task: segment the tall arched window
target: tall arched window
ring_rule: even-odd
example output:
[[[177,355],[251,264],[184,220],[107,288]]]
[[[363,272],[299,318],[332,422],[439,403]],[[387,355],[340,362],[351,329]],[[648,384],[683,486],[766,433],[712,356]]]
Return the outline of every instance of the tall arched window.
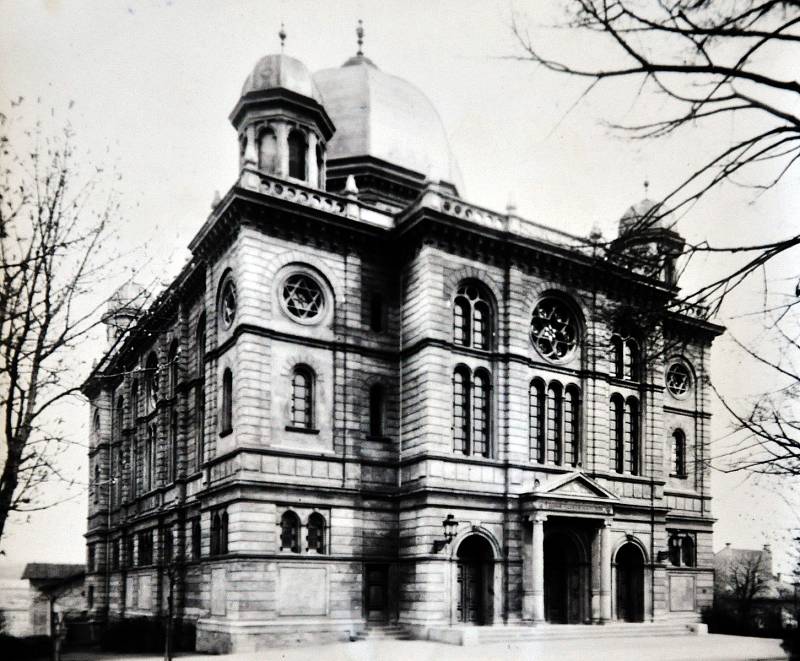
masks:
[[[529,434],[530,456],[530,460],[540,463],[544,463],[545,459],[545,427],[546,395],[544,382],[540,379],[535,379],[531,382],[529,394]]]
[[[155,353],[150,353],[147,359],[145,370],[145,386],[146,412],[148,413],[155,410],[158,399],[159,391],[159,374],[157,357]]]
[[[672,435],[672,464],[673,475],[681,478],[686,477],[687,473],[686,456],[686,438],[684,432],[680,429],[676,429]]]
[[[468,445],[470,409],[469,404],[469,372],[465,367],[461,366],[454,371],[453,382],[453,402],[454,418],[453,423],[454,451],[459,453],[468,454]]]
[[[170,346],[168,354],[168,396],[173,399],[177,393],[177,386],[179,378],[179,365],[178,344],[175,339]]]
[[[178,416],[177,411],[173,409],[170,414],[169,427],[168,433],[169,475],[170,481],[174,481],[177,477],[178,473]]]
[[[230,369],[226,368],[223,373],[222,386],[221,425],[220,434],[226,434],[232,432],[233,398],[233,377]]]
[[[93,487],[94,497],[94,502],[96,505],[99,501],[100,491],[100,468],[99,464],[95,464],[94,471]]]
[[[384,390],[381,384],[373,384],[369,391],[369,434],[373,437],[381,437],[384,433]]]
[[[280,550],[288,550],[295,553],[300,553],[299,542],[300,521],[298,516],[293,511],[285,511],[281,517],[280,525],[281,529],[280,540]]]
[[[562,392],[560,384],[556,383],[551,383],[548,388],[547,397],[547,430],[546,434],[547,444],[547,457],[549,462],[556,465],[562,464],[563,460],[562,435]]]
[[[311,182],[316,184],[319,188],[324,189],[325,187],[324,160],[324,153],[321,145],[317,143],[316,150],[316,158],[318,177],[318,182]]]
[[[259,159],[259,169],[271,174],[276,173],[278,169],[277,148],[277,142],[275,132],[268,128],[262,131],[259,137],[259,151],[258,155]]]
[[[156,481],[157,443],[156,442],[157,437],[156,424],[148,424],[145,452],[145,471],[144,482],[146,491],[155,487]]]
[[[200,518],[197,517],[191,521],[191,556],[193,560],[198,560],[201,556],[201,525]]]
[[[489,440],[490,420],[490,398],[491,384],[489,374],[484,370],[479,370],[474,374],[472,389],[472,443],[471,454],[488,457],[490,448]]]
[[[223,510],[220,517],[219,546],[219,554],[228,554],[228,531],[229,521],[227,511]]]
[[[96,444],[100,439],[100,432],[101,428],[100,419],[100,415],[99,411],[96,411],[93,417],[92,429],[94,437]]]
[[[120,440],[123,438],[124,420],[124,397],[119,396],[116,403],[114,433],[116,440]]]
[[[219,512],[214,512],[211,517],[210,536],[210,554],[213,556],[220,554],[220,538],[221,520]]]
[[[639,381],[640,377],[640,355],[638,343],[632,338],[625,339],[624,354],[624,378],[633,381]]]
[[[135,427],[137,417],[139,416],[139,384],[138,380],[134,380],[132,384],[131,391],[131,422],[133,427]]]
[[[640,474],[640,446],[639,411],[639,404],[637,398],[629,397],[626,403],[626,438],[627,450],[625,458],[625,470],[633,475]]]
[[[622,473],[624,469],[624,405],[622,397],[617,393],[611,396],[609,417],[610,429],[609,438],[610,446],[609,450],[610,454],[610,469],[618,473]]]
[[[298,179],[306,180],[306,153],[307,149],[305,137],[301,131],[297,130],[292,130],[289,135],[288,140],[289,162],[289,176]]]
[[[566,389],[564,403],[564,428],[563,432],[564,464],[574,467],[578,466],[580,462],[580,450],[579,446],[580,432],[580,396],[579,392],[575,386],[570,385]]]
[[[611,349],[612,367],[614,376],[621,378],[624,372],[624,367],[623,346],[622,339],[616,334],[611,337]]]
[[[314,389],[314,383],[313,372],[306,366],[299,366],[294,369],[292,377],[291,410],[291,425],[298,428],[307,429],[313,429]]]
[[[454,302],[454,314],[453,318],[454,330],[453,337],[456,344],[483,350],[491,349],[492,324],[491,306],[488,301],[488,296],[483,292],[481,287],[474,283],[465,283],[459,287]]]
[[[205,371],[206,337],[206,316],[204,312],[200,316],[197,323],[195,339],[196,343],[196,374],[198,378],[203,378]]]
[[[195,408],[194,415],[195,451],[195,469],[199,470],[204,460],[205,412],[205,388],[204,384],[206,343],[206,316],[204,311],[198,319],[196,330],[196,373],[198,380],[195,386],[195,397],[194,402]]]
[[[314,512],[308,517],[307,528],[307,550],[321,554],[325,553],[325,519],[319,512]]]

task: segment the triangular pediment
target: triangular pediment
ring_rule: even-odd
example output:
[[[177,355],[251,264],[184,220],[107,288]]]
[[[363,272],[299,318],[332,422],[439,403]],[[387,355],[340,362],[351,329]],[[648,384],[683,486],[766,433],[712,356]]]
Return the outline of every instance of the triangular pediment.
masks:
[[[536,487],[533,493],[538,496],[555,496],[567,498],[617,500],[616,496],[592,479],[580,472],[571,472],[548,480]]]

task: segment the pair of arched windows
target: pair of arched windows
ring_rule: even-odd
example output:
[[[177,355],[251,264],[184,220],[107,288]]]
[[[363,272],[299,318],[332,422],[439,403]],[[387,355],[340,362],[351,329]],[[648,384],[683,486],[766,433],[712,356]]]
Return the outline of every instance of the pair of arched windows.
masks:
[[[620,394],[616,393],[610,399],[610,446],[611,469],[618,473],[640,474],[640,414],[638,398],[628,397],[626,401]]]
[[[305,181],[308,179],[308,141],[306,136],[300,129],[294,129],[289,132],[287,141],[289,176],[293,178]],[[278,173],[280,168],[278,142],[276,133],[270,128],[265,128],[259,135],[258,149],[259,169],[272,174]],[[322,170],[322,150],[318,145],[315,156],[317,160],[318,172]]]
[[[301,524],[299,516],[291,510],[287,510],[281,517],[280,524],[280,550],[286,550],[295,553],[301,553]],[[326,553],[326,525],[324,516],[317,512],[313,512],[309,515],[306,527],[306,552]]]
[[[219,555],[223,555],[228,553],[228,515],[226,510],[214,512],[211,517],[210,553],[212,556]]]
[[[640,351],[637,341],[631,337],[624,337],[619,334],[614,334],[611,339],[611,347],[613,372],[615,377],[632,381],[639,381],[641,368]]]
[[[292,372],[291,396],[290,427],[300,429],[310,430],[314,428],[315,404],[315,373],[306,365],[297,365]]]
[[[529,394],[529,429],[530,457],[532,461],[562,466],[570,466],[575,467],[581,464],[581,400],[580,391],[573,383],[565,387],[560,383],[554,381],[547,385],[542,379],[536,378],[531,382]]]
[[[680,429],[675,429],[672,435],[672,475],[679,478],[684,478],[688,476],[687,467],[687,446],[685,433]]]
[[[668,547],[670,564],[677,567],[696,567],[696,545],[694,533],[674,531],[670,533]]]
[[[491,412],[491,375],[485,368],[479,368],[473,372],[462,364],[455,369],[453,377],[453,451],[467,455],[489,457],[491,450],[490,444]]]
[[[453,336],[455,344],[481,350],[491,350],[491,342],[493,323],[490,304],[488,296],[482,288],[474,283],[465,283],[459,287],[454,301],[453,316]]]

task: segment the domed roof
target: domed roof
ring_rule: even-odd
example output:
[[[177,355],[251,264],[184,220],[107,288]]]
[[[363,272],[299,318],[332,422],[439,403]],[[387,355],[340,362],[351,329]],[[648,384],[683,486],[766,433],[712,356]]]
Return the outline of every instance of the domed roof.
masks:
[[[440,116],[428,98],[416,87],[401,78],[382,72],[366,57],[358,55],[349,59],[342,67],[322,70],[312,76],[322,93],[323,103],[337,130],[327,146],[328,160],[367,156],[376,158],[424,175],[432,181],[445,181],[452,184],[460,191],[462,187],[461,173],[453,156]]]
[[[619,236],[638,230],[651,229],[664,229],[671,230],[674,223],[669,221],[669,214],[661,214],[661,204],[652,200],[645,198],[636,204],[632,205],[623,215],[620,219],[619,224]]]
[[[321,96],[307,67],[299,60],[283,54],[272,54],[264,57],[259,60],[246,80],[242,89],[242,97],[251,92],[262,91],[277,88],[282,88],[313,99],[321,104]]]

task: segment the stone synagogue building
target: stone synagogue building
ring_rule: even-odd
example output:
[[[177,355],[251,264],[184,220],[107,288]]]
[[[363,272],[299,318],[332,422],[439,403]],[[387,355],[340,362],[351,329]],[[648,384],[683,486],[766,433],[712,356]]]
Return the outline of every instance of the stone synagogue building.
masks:
[[[519,217],[513,207],[498,213],[468,203],[441,119],[425,95],[410,83],[383,71],[360,52],[342,65],[311,74],[301,61],[282,54],[262,58],[247,78],[230,117],[240,145],[240,174],[190,242],[192,259],[167,289],[145,307],[141,290],[128,285],[116,294],[105,316],[110,346],[83,387],[92,404],[86,589],[89,611],[97,621],[164,616],[171,604],[176,618],[194,628],[199,651],[242,650],[300,640],[348,639],[375,628],[456,643],[494,630],[552,630],[556,624],[593,625],[634,622],[689,629],[712,599],[713,569],[710,487],[708,366],[711,343],[723,328],[705,321],[701,309],[672,306],[678,293],[676,260],[685,242],[645,199],[622,216],[617,238],[581,237]]]

